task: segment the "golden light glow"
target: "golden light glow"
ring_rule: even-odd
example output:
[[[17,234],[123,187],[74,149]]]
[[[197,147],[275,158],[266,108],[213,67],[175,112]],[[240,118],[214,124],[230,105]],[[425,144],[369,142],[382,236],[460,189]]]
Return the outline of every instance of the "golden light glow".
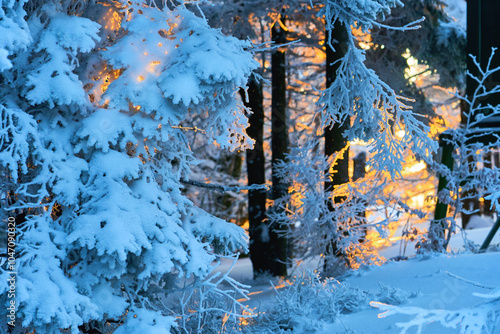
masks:
[[[420,161],[413,164],[414,165],[405,166],[403,169],[402,173],[403,175],[407,175],[420,172],[420,171],[424,170],[427,166],[424,161]]]
[[[392,243],[400,240],[404,238],[400,236],[393,236],[395,237],[390,237],[387,239],[379,239],[371,241],[371,243],[374,247],[379,248],[381,248],[385,246],[391,245]]]
[[[140,83],[141,82],[145,80],[146,79],[142,76],[138,76],[137,79]]]
[[[111,81],[110,82],[110,77],[111,76],[107,75],[104,77],[103,84],[101,86],[101,92],[104,93],[107,89]]]
[[[357,138],[355,139],[350,141],[349,144],[352,146],[369,146],[370,144],[370,143]]]
[[[425,80],[432,74],[429,70],[429,66],[424,64],[420,63],[418,59],[412,56],[408,49],[401,55],[406,59],[408,66],[405,70],[405,78],[409,80],[410,83],[414,83],[419,87],[423,86]]]
[[[224,327],[230,316],[228,315],[230,314],[225,313],[222,320],[222,327]]]
[[[105,30],[112,31],[116,31],[120,29],[121,25],[122,18],[119,12],[119,9],[113,6],[109,6],[109,8],[103,16],[99,19],[98,23],[102,26],[103,26]]]
[[[282,14],[273,12],[268,14],[272,20],[270,24],[270,28],[271,28],[277,23],[284,31],[288,31],[288,29],[282,21],[281,19],[281,15]]]
[[[106,63],[102,63],[100,68],[96,68],[96,73],[92,73],[92,80],[96,82],[94,85],[89,83],[84,86],[84,88],[88,95],[90,102],[99,106],[104,107],[110,102],[105,100],[103,104],[101,100],[102,95],[106,92],[110,84],[120,76],[123,71],[120,69],[116,70],[112,68],[108,67]]]
[[[249,309],[249,311],[243,309],[242,312],[242,317],[239,318],[239,325],[242,326],[246,326],[250,324],[249,319],[254,313],[256,309],[257,308],[252,308],[254,309]],[[248,308],[248,305],[247,306]]]
[[[355,26],[351,26],[352,32],[358,41],[359,45],[361,49],[367,50],[373,47],[372,37],[371,36],[370,32],[367,33],[363,32],[361,28],[356,28]]]
[[[130,101],[128,105],[129,109],[129,112],[131,112],[135,113],[139,111],[140,111],[141,107],[140,105],[133,105]]]

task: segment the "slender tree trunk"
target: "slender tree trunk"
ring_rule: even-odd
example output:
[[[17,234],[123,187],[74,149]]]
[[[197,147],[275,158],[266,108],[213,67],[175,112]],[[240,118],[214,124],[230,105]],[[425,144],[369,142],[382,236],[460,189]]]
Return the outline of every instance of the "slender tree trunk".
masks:
[[[222,155],[218,162],[222,169],[222,172],[233,177],[236,181],[241,175],[243,163],[243,158],[242,153],[238,151],[239,152],[228,152]],[[234,219],[239,220],[240,215],[238,214],[234,215],[231,210],[235,204],[235,197],[226,191],[225,193],[217,195],[215,199],[216,203],[219,207],[223,214],[222,215],[223,219]]]
[[[249,117],[249,126],[246,133],[255,141],[254,148],[250,150],[246,150],[246,160],[248,183],[249,186],[256,184],[261,185],[266,183],[265,155],[263,146],[264,140],[264,132],[265,114],[263,100],[263,88],[261,83],[251,76],[248,84],[247,97],[243,90],[239,91],[246,107],[250,109],[252,113]],[[267,190],[249,190],[248,195],[248,208],[249,230],[250,243],[249,247],[250,257],[253,268],[253,274],[254,278],[265,273],[269,273],[274,264],[272,260],[274,255],[273,251],[269,246],[269,241],[266,237],[268,230],[268,226],[266,218]],[[237,15],[242,16],[243,6],[242,2]],[[263,54],[263,64],[265,64],[265,54]],[[242,39],[247,36],[237,36]]]
[[[339,67],[340,63],[335,61],[342,59],[345,55],[348,47],[347,42],[347,29],[337,20],[332,31],[326,31],[327,40],[331,40],[331,43],[335,50],[331,49],[327,42],[326,44],[326,86],[330,87],[337,77],[336,73]],[[324,135],[325,139],[325,155],[330,156],[342,150],[347,144],[347,140],[342,134],[350,128],[350,122],[348,118],[343,124],[334,123],[331,127],[326,127]],[[337,160],[337,164],[333,169],[332,173],[329,173],[330,182],[325,182],[325,191],[331,191],[337,185],[349,182],[349,175],[348,171],[349,161],[349,151],[346,151],[342,159]],[[338,248],[335,242],[331,242],[325,253],[325,259],[332,255],[342,255],[342,250]],[[336,203],[339,203],[345,199],[341,197],[337,197],[332,200]],[[328,270],[329,264],[325,261],[324,269]],[[333,210],[332,202],[329,202],[329,209]]]
[[[481,2],[469,2],[467,6],[467,43],[466,50],[467,54],[471,54],[478,57],[479,62],[481,62],[483,58],[481,43],[481,8],[480,10]],[[461,198],[465,198],[462,202],[463,207],[467,210],[472,210],[479,209],[479,202],[473,198],[467,198],[473,196],[477,193],[473,190],[464,191],[460,194]],[[473,116],[469,121],[467,115],[470,111],[469,105],[462,101],[461,106],[461,127],[465,128],[468,122],[473,121]],[[466,96],[472,97],[477,87],[477,82],[467,75],[466,82]],[[478,76],[479,73],[471,57],[467,57],[467,70],[471,72],[474,76]],[[462,211],[461,213],[462,227],[466,228],[472,215]],[[445,231],[441,232],[444,236]]]
[[[248,84],[248,102],[246,102],[244,92],[242,95],[246,106],[253,111],[249,118],[250,125],[247,129],[248,135],[255,140],[254,149],[246,151],[246,159],[248,178],[248,185],[259,184],[264,184],[266,180],[265,175],[265,159],[263,146],[264,112],[262,86],[252,77]],[[266,203],[267,195],[265,190],[252,190],[248,192],[248,212],[249,224],[250,246],[250,256],[253,266],[254,277],[268,271],[270,266],[269,259],[272,255],[267,244],[261,236],[267,231],[267,225],[265,221],[266,213]]]
[[[357,180],[365,177],[366,173],[366,161],[367,157],[366,152],[362,151],[353,158],[353,171],[352,180],[353,182]],[[360,235],[359,242],[364,242],[366,239],[367,231],[367,227],[365,226],[360,228]],[[362,212],[359,212],[359,217],[366,218],[366,210]]]
[[[288,151],[288,139],[287,116],[286,111],[287,107],[286,92],[286,60],[284,50],[278,49],[272,50],[272,115],[271,119],[272,123],[272,192],[273,201],[286,196],[288,188],[286,182],[277,176],[276,169],[277,164],[280,160],[284,160],[285,156]],[[272,250],[273,255],[270,260],[273,264],[269,271],[272,275],[279,276],[286,276],[287,272],[286,264],[287,258],[287,239],[279,236],[279,231],[283,229],[278,223],[269,227],[269,245]],[[271,31],[272,39],[276,44],[286,43],[286,30],[277,22],[273,26]],[[281,210],[274,206],[273,210]],[[282,22],[284,25],[284,18]]]

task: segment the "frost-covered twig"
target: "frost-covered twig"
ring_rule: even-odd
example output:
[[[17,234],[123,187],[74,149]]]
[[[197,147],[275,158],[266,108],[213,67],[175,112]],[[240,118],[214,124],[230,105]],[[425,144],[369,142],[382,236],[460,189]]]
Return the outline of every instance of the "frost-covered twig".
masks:
[[[319,144],[315,140],[311,140],[303,147],[292,148],[287,160],[279,164],[277,170],[279,176],[285,179],[293,180],[288,196],[279,200],[275,201],[274,205],[279,205],[286,209],[279,213],[272,213],[267,216],[272,223],[279,223],[287,229],[282,232],[295,242],[295,256],[302,259],[321,255],[324,262],[335,261],[336,256],[343,255],[353,268],[360,264],[376,263],[380,260],[374,252],[369,251],[367,243],[359,242],[364,239],[368,230],[375,230],[382,236],[387,235],[386,227],[397,215],[393,215],[374,221],[368,221],[366,211],[379,207],[393,207],[395,212],[399,211],[398,199],[394,198],[384,190],[387,175],[370,172],[365,177],[339,186],[325,192],[324,183],[327,179],[326,171],[330,170],[342,153],[342,151],[331,157],[316,154],[316,150]],[[332,199],[337,197],[344,199],[340,203],[334,203]]]
[[[411,328],[416,327],[417,334],[421,334],[425,326],[431,323],[435,323],[447,328],[460,330],[460,334],[475,334],[492,333],[498,322],[498,317],[500,314],[500,304],[497,298],[491,302],[483,303],[475,307],[467,308],[457,310],[425,309],[420,307],[402,306],[395,306],[373,301],[369,304],[385,312],[379,314],[379,318],[387,317],[393,315],[402,314],[412,316],[411,320],[404,322],[397,322],[395,325],[401,329],[401,334],[407,333]]]
[[[463,112],[465,116],[465,121],[460,128],[448,130],[443,138],[443,144],[451,148],[454,165],[451,169],[435,161],[429,156],[423,157],[429,167],[446,179],[447,186],[437,195],[440,202],[454,207],[453,217],[447,217],[442,221],[435,220],[430,229],[429,238],[434,246],[425,246],[437,250],[446,249],[452,235],[456,229],[455,219],[458,213],[470,215],[480,211],[475,207],[470,208],[464,205],[465,201],[478,200],[482,197],[491,201],[491,209],[496,205],[499,210],[500,190],[500,169],[492,164],[488,157],[492,152],[500,147],[500,134],[497,129],[488,127],[488,122],[496,119],[500,114],[500,105],[490,105],[485,99],[500,90],[500,85],[490,87],[489,82],[493,74],[500,70],[500,67],[492,68],[492,60],[496,52],[496,48],[492,48],[491,54],[486,65],[483,69],[474,56],[470,56],[477,69],[477,76],[469,72],[466,74],[477,83],[472,96],[462,96],[457,92],[451,93],[458,99],[467,106]]]
[[[265,52],[278,49],[299,43],[302,40],[298,39],[300,40],[296,40],[285,43],[280,44],[276,44],[272,41],[267,42],[256,45],[253,45],[253,49],[249,49],[254,52]],[[269,46],[263,46],[267,44],[273,44]]]
[[[247,300],[248,286],[238,282],[229,276],[230,273],[236,263],[238,256],[221,256],[221,258],[229,259],[233,261],[231,266],[225,273],[217,272],[210,277],[204,280],[195,279],[192,283],[186,284],[182,289],[177,290],[181,293],[178,299],[178,308],[173,310],[173,315],[181,317],[180,329],[185,333],[192,333],[193,329],[197,333],[213,331],[220,328],[222,317],[231,317],[234,319],[244,317],[253,317],[255,316],[251,310],[239,300]],[[220,287],[225,284],[229,284],[230,288],[226,289]],[[242,299],[237,298],[235,295],[239,295]],[[216,263],[214,270],[218,265]]]
[[[194,186],[208,189],[224,193],[224,192],[228,192],[232,191],[237,192],[243,191],[262,190],[269,190],[269,186],[265,185],[258,185],[256,184],[248,186],[227,186],[211,184],[201,182],[192,180],[181,179],[180,181],[181,183]]]
[[[475,281],[469,280],[459,276],[447,271],[444,272],[449,276],[464,282],[472,285],[476,287],[487,289],[495,289],[495,287],[487,286]]]

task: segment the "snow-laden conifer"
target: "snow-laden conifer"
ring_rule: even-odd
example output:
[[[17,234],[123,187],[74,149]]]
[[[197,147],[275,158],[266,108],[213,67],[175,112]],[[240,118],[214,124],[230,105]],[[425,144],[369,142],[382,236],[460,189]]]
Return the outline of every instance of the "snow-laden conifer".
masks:
[[[38,333],[58,333],[60,329],[70,329],[72,333],[79,333],[78,326],[113,318],[129,319],[120,332],[151,331],[169,333],[177,324],[176,316],[161,301],[174,290],[170,282],[177,277],[204,279],[213,268],[212,263],[220,255],[246,248],[246,238],[242,229],[207,214],[198,208],[181,193],[181,178],[186,178],[194,159],[182,128],[182,121],[195,113],[206,115],[204,125],[207,133],[223,147],[233,148],[252,144],[245,132],[246,119],[235,97],[256,65],[251,54],[244,50],[248,43],[223,35],[184,7],[158,9],[146,2],[81,2],[75,8],[66,1],[53,1],[30,8],[27,25],[17,16],[24,38],[14,26],[9,26],[5,34],[14,41],[5,45],[12,68],[4,61],[0,94],[1,125],[0,134],[3,193],[3,217],[18,216],[17,267],[17,288],[16,295],[18,326],[33,329]],[[22,9],[13,4],[6,15],[23,14]],[[2,301],[6,301],[5,286],[1,285]],[[1,279],[5,280],[9,274],[2,268]]]
[[[404,161],[404,152],[411,149],[414,154],[420,157],[427,156],[437,149],[437,144],[428,135],[428,127],[424,125],[418,115],[412,110],[409,99],[399,95],[390,87],[380,79],[376,73],[365,65],[365,51],[358,47],[351,27],[356,27],[367,33],[372,27],[403,30],[418,29],[418,24],[421,20],[409,23],[402,27],[391,27],[381,23],[394,6],[403,6],[402,1],[383,1],[379,0],[363,1],[328,0],[320,11],[319,15],[324,15],[328,31],[332,30],[337,21],[347,28],[347,50],[345,56],[340,60],[340,64],[336,74],[336,79],[327,89],[323,91],[318,103],[322,108],[322,116],[323,126],[330,126],[334,123],[351,122],[352,126],[344,135],[350,140],[359,139],[369,142],[369,149],[373,157],[368,160],[367,165],[381,171],[388,171],[394,176],[401,172]],[[404,130],[404,136],[400,139],[395,134],[400,130]],[[332,47],[331,41],[327,41],[327,47]]]

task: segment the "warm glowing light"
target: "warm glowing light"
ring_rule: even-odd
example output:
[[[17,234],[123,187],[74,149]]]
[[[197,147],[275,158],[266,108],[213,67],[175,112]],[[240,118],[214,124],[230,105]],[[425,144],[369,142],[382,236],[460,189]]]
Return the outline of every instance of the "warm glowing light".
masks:
[[[99,83],[91,86],[88,84],[84,87],[88,89],[87,91],[89,99],[91,102],[104,107],[110,102],[105,100],[104,105],[101,100],[102,95],[106,92],[110,84],[120,76],[123,70],[119,69],[115,70],[111,68],[109,68],[105,62],[92,79]]]
[[[145,80],[146,79],[142,76],[138,76],[137,80],[140,82]]]
[[[251,309],[248,310],[248,311],[244,309],[242,311],[242,317],[239,318],[239,325],[241,326],[245,326],[249,325],[250,322],[249,321],[250,316],[252,316],[253,312],[257,309],[255,308]],[[248,308],[248,305],[247,306]]]
[[[401,55],[406,59],[408,67],[405,70],[405,78],[409,80],[409,82],[414,83],[419,87],[423,86],[425,81],[424,78],[432,74],[430,70],[428,65],[421,64],[417,58],[413,57],[408,49]]]
[[[293,284],[288,280],[284,280],[286,281],[281,281],[279,285],[273,287],[268,289],[280,289]],[[247,296],[250,296],[260,294],[264,292],[264,290],[258,290],[260,291],[256,291],[248,293]],[[243,302],[248,300],[251,298],[241,298],[236,301],[240,302]]]
[[[133,105],[130,101],[129,104],[129,111],[133,112],[137,112],[140,111],[141,107],[140,105]]]
[[[303,205],[303,201],[302,201],[305,197],[304,193],[303,195],[304,190],[304,186],[296,182],[294,182],[294,184],[290,187],[289,187],[288,191],[291,195],[291,202],[292,206],[296,207],[298,211],[302,211],[303,210],[302,205]]]
[[[373,47],[374,46],[371,35],[369,32],[363,32],[362,28],[357,28],[354,26],[352,27],[351,27],[353,35],[355,36],[358,41],[359,45],[361,49],[367,50]]]
[[[394,242],[398,241],[404,238],[400,236],[394,236],[396,237],[391,237],[386,239],[382,239],[376,240],[371,241],[371,244],[376,247],[381,247],[387,245],[388,241],[391,243]]]
[[[350,145],[353,146],[369,146],[370,144],[370,142],[367,142],[358,138],[357,138],[350,141],[349,142]]]
[[[110,77],[111,76],[107,75],[104,77],[103,84],[101,86],[101,92],[104,93],[107,89],[111,81],[110,82]]]
[[[225,313],[222,320],[222,326],[224,327],[230,316],[228,315],[230,314]]]
[[[410,166],[405,166],[403,170],[402,174],[405,175],[416,173],[421,171],[425,169],[427,166],[424,161],[420,161]]]
[[[115,7],[110,7],[106,14],[102,16],[99,22],[104,28],[105,29],[111,31],[117,31],[121,26],[122,17],[121,16],[119,12],[119,9]]]

